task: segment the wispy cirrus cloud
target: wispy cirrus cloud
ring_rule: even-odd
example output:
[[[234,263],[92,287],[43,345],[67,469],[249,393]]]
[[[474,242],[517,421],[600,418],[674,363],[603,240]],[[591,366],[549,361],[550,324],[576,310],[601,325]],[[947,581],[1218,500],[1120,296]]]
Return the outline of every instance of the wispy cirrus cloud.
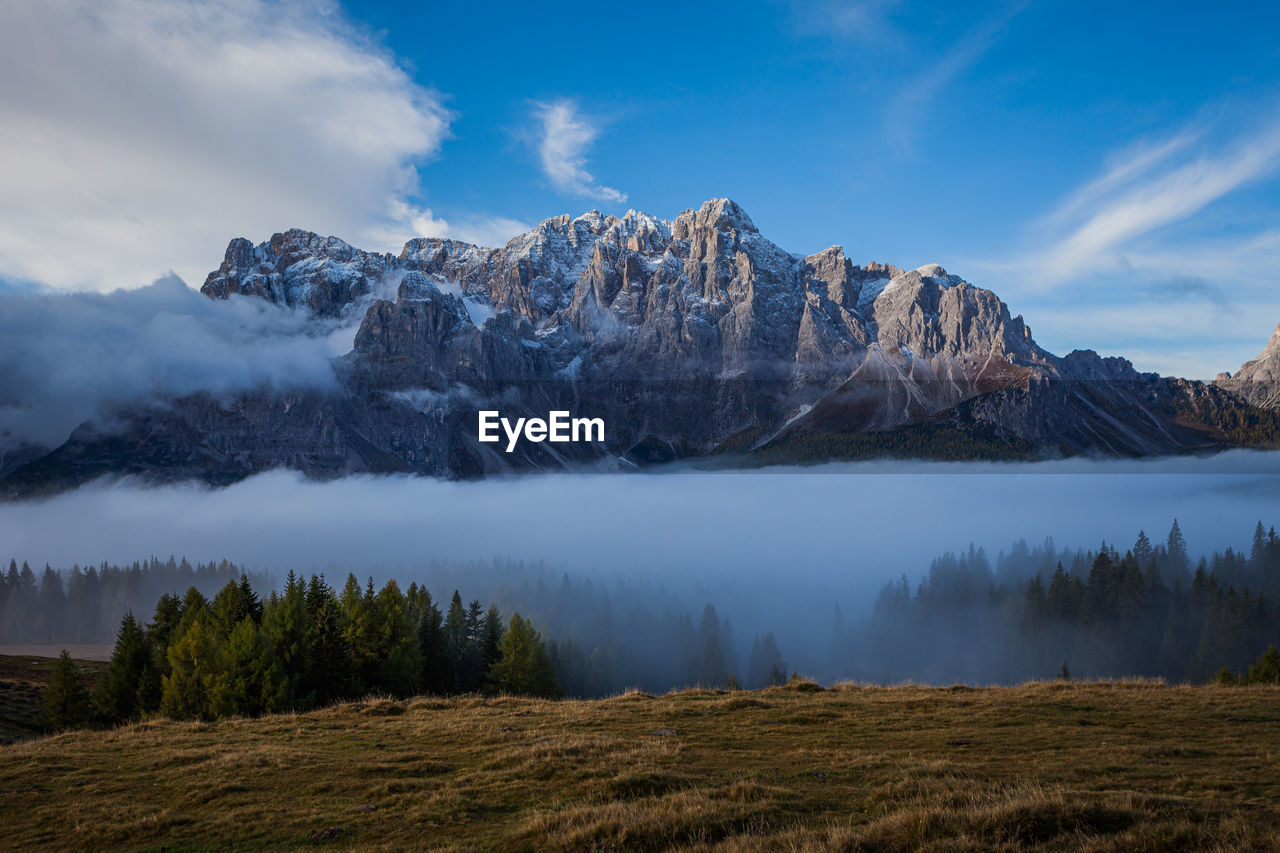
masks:
[[[1256,353],[1280,317],[1280,229],[1268,226],[1277,212],[1256,199],[1223,221],[1214,203],[1275,181],[1280,174],[1280,122],[1226,132],[1215,124],[1198,121],[1166,136],[1139,140],[1110,157],[1096,175],[1071,190],[1026,229],[1020,246],[993,260],[973,260],[969,265],[1032,320],[1039,341],[1054,351],[1084,346],[1131,357],[1140,368],[1203,379],[1236,367]]]
[[[543,173],[557,189],[570,194],[616,203],[626,202],[627,194],[611,187],[600,184],[586,168],[586,153],[599,135],[599,129],[580,113],[577,103],[569,98],[547,103],[537,103],[534,108],[534,117],[539,124],[537,148]]]
[[[217,263],[229,237],[261,238],[290,226],[306,227],[360,241],[389,226],[403,228],[430,211],[402,218],[418,186],[416,163],[437,154],[454,118],[441,95],[416,84],[385,49],[362,34],[331,0],[45,0],[0,4],[0,159],[8,165],[0,171],[0,276],[66,287],[105,290],[143,285],[170,268],[194,284]]]
[[[917,129],[928,114],[931,104],[955,81],[979,62],[994,45],[1010,23],[1027,5],[1025,0],[1002,6],[992,15],[982,20],[934,59],[921,63],[923,70],[903,84],[890,102],[887,113],[889,131],[900,150],[909,150]]]
[[[1031,259],[1045,287],[1103,268],[1132,268],[1135,259],[1166,266],[1150,248],[1135,245],[1137,241],[1173,224],[1192,218],[1212,203],[1245,186],[1275,175],[1280,168],[1280,122],[1216,148],[1187,157],[1198,132],[1183,132],[1163,142],[1141,148],[1077,191],[1043,219],[1041,225],[1052,235],[1048,245]],[[1241,247],[1265,248],[1273,243],[1263,236],[1260,242],[1256,237],[1241,241]]]
[[[901,152],[909,151],[916,133],[928,115],[931,105],[959,78],[975,66],[996,43],[1010,22],[1027,7],[1027,0],[1001,3],[956,38],[949,38],[951,30],[943,29],[941,49],[930,51],[918,33],[905,30],[908,10],[916,19],[931,20],[939,17],[939,9],[924,8],[917,2],[909,5],[902,0],[793,0],[788,5],[788,19],[797,36],[857,44],[863,50],[879,46],[891,59],[877,63],[879,72],[889,74],[883,89],[890,93],[886,105],[886,140]]]
[[[1204,128],[1186,128],[1165,140],[1143,140],[1110,157],[1104,172],[1075,190],[1052,211],[1041,219],[1043,224],[1069,225],[1083,212],[1087,213],[1116,190],[1123,187],[1167,161],[1203,137]]]

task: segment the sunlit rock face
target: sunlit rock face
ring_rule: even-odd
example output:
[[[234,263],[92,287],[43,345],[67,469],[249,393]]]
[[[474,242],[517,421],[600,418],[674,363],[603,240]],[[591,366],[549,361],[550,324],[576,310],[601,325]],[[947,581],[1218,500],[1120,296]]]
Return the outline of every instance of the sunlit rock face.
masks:
[[[1220,374],[1216,384],[1229,389],[1239,396],[1255,405],[1269,409],[1280,407],[1280,327],[1279,325],[1270,340],[1256,358],[1244,364],[1234,375]]]

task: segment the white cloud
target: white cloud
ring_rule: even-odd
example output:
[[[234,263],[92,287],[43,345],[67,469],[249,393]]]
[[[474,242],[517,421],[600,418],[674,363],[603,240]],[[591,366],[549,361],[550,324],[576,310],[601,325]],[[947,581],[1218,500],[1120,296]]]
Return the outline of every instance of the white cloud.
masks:
[[[414,206],[400,198],[392,197],[387,203],[384,221],[366,226],[362,233],[363,249],[396,253],[410,239],[418,237],[448,237],[449,224],[446,220],[435,215],[431,209]]]
[[[535,106],[535,116],[541,125],[538,149],[543,171],[555,187],[567,193],[617,203],[625,202],[628,195],[613,188],[599,184],[587,170],[585,153],[597,137],[599,130],[580,115],[576,103],[566,98],[550,103],[540,103]]]
[[[532,230],[532,225],[508,217],[490,216],[491,217],[468,218],[458,221],[449,231],[449,236],[484,247],[500,247],[505,245],[509,240],[518,235]]]
[[[1280,171],[1280,123],[1230,134],[1199,121],[1163,139],[1145,140],[1126,148],[1028,227],[1021,245],[994,259],[972,259],[962,263],[1027,317],[1040,343],[1055,352],[1084,346],[1132,358],[1139,368],[1195,378],[1210,378],[1222,370],[1233,370],[1260,351],[1280,317],[1280,231],[1273,226],[1275,210],[1257,197],[1241,206],[1209,208],[1232,194],[1273,182]]]
[[[1171,224],[1190,218],[1215,201],[1244,186],[1274,174],[1280,165],[1280,124],[1276,124],[1217,151],[1191,159],[1173,157],[1187,150],[1192,134],[1180,134],[1163,144],[1145,149],[1072,194],[1044,223],[1066,229],[1051,240],[1049,245],[1023,262],[1035,269],[1042,287],[1105,268],[1132,268],[1134,259],[1142,259],[1143,249],[1134,242]],[[1145,250],[1147,264],[1155,261],[1149,248]]]
[[[1060,224],[1067,223],[1115,190],[1129,183],[1182,151],[1202,136],[1202,131],[1195,129],[1187,129],[1165,140],[1140,142],[1110,159],[1111,165],[1104,173],[1073,192],[1059,207],[1045,218],[1045,224]]]
[[[408,239],[419,237],[450,238],[489,248],[501,247],[514,237],[530,230],[532,226],[519,220],[500,216],[465,216],[452,222],[439,217],[430,209],[415,207],[395,198],[388,206],[388,222],[367,229],[365,235],[371,249],[396,253]]]
[[[331,3],[271,3],[259,0],[42,0],[0,4],[0,161],[0,276],[38,281],[59,287],[103,289],[144,284],[170,268],[195,285],[218,263],[229,237],[247,236],[256,240],[293,225],[359,241],[396,222],[395,209],[418,185],[414,162],[437,153],[452,117],[437,94],[417,86],[384,51],[359,34]]]
[[[81,421],[109,412],[113,405],[158,402],[199,391],[221,394],[257,387],[324,387],[334,382],[329,335],[337,321],[321,324],[305,310],[292,310],[252,296],[210,301],[172,276],[145,287],[103,294],[88,292],[42,292],[0,293],[0,449],[19,442],[56,447]]]

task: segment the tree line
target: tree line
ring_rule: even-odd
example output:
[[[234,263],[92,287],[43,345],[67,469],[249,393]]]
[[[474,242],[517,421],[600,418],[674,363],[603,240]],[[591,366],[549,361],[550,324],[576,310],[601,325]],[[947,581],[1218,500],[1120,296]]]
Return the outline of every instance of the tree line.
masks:
[[[229,581],[237,579],[247,571],[226,560],[192,565],[185,557],[179,560],[172,556],[164,561],[154,557],[123,566],[104,563],[59,571],[46,564],[38,577],[28,562],[11,559],[6,572],[0,573],[0,642],[33,644],[46,643],[109,643],[125,612],[148,613],[162,593],[194,587],[209,596]],[[264,574],[248,573],[250,580],[261,589],[271,586],[271,578]]]
[[[587,698],[611,695],[632,687],[656,693],[690,685],[760,687],[786,679],[788,665],[772,632],[753,634],[749,645],[739,643],[733,625],[710,604],[699,604],[642,580],[576,578],[550,572],[544,565],[510,561],[443,563],[434,560],[412,568],[412,575],[437,588],[464,588],[478,593],[506,614],[517,610],[542,630],[558,684],[566,696]],[[7,614],[0,628],[0,641],[23,643],[110,643],[125,613],[150,614],[163,593],[195,586],[204,597],[213,596],[232,579],[238,582],[244,570],[229,561],[192,565],[184,558],[152,559],[124,567],[106,565],[60,571],[48,567],[38,581],[28,565],[24,572],[13,560],[13,581],[0,576],[0,612]],[[251,588],[262,593],[274,587],[270,575],[247,573]]]
[[[1093,678],[1135,676],[1161,677],[1174,682],[1234,681],[1274,681],[1279,676],[1267,662],[1275,644],[1280,644],[1280,536],[1258,524],[1248,553],[1229,548],[1192,564],[1181,528],[1175,520],[1164,542],[1155,545],[1143,531],[1124,552],[1104,542],[1095,551],[1057,551],[1051,540],[1032,549],[1022,542],[998,559],[994,571],[983,549],[939,557],[913,592],[905,576],[884,588],[870,617],[838,640],[843,651],[873,663],[863,670],[871,678],[1014,682],[1068,672]]]
[[[495,606],[484,609],[478,600],[465,605],[457,591],[443,610],[425,588],[414,583],[404,593],[393,579],[377,589],[371,578],[364,586],[351,574],[339,593],[319,574],[304,580],[291,572],[282,591],[262,600],[246,576],[229,582],[210,600],[192,586],[184,596],[161,595],[150,622],[144,624],[129,613],[122,619],[111,659],[89,693],[60,661],[46,697],[46,715],[51,725],[111,724],[158,714],[180,719],[205,719],[306,709],[374,693],[402,697],[423,693],[441,695],[482,692],[554,697],[561,693],[545,642],[530,622],[515,612],[505,621]]]

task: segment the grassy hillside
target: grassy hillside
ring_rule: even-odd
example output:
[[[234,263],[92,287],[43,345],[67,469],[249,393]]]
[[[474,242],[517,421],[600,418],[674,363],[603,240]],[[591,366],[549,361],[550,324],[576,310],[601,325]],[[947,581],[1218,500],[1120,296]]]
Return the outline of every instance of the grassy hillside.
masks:
[[[48,685],[55,658],[45,656],[0,654],[0,745],[40,735],[44,732],[40,704],[45,689]],[[77,664],[87,687],[92,685],[98,673],[106,665],[99,661],[78,660]],[[52,647],[39,648],[41,655],[57,654]],[[81,645],[80,650],[92,648]],[[0,809],[4,805],[0,799]]]
[[[47,849],[245,850],[321,846],[363,849],[696,850],[909,849],[1275,850],[1280,844],[1280,689],[1057,683],[1008,688],[841,687],[820,692],[814,685],[734,693],[694,691],[660,697],[632,694],[601,701],[556,702],[503,698],[369,700],[311,713],[205,724],[152,721],[111,731],[66,733],[0,748],[0,803],[5,815],[2,847]]]

